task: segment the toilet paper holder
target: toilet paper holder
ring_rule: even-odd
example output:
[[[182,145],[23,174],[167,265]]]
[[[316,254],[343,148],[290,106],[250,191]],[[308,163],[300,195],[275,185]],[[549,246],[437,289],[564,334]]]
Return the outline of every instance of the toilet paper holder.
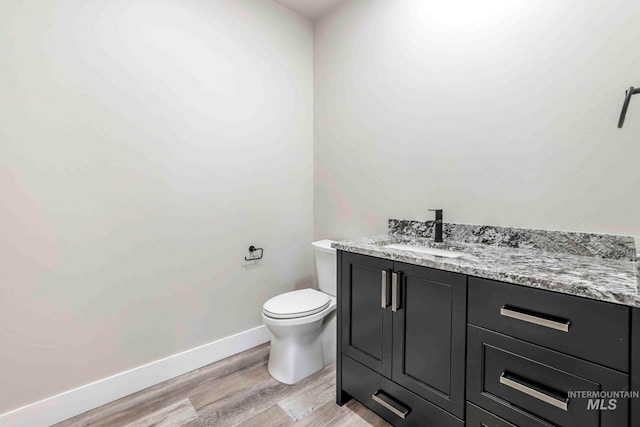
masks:
[[[244,257],[245,261],[250,261],[259,260],[263,258],[264,249],[262,248],[256,248],[255,246],[251,245],[249,248],[249,252],[252,254],[257,251],[260,251],[260,255],[257,257],[248,257],[250,258]]]

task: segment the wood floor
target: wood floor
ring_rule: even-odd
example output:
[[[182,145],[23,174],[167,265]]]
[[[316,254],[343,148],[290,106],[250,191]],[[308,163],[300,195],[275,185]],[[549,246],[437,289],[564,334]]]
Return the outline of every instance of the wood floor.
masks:
[[[354,426],[390,426],[386,422],[354,400],[342,407],[335,405],[335,365],[331,365],[320,372],[292,386],[281,384],[270,377],[267,370],[269,346],[263,345],[199,369],[103,406],[60,423],[56,427],[82,426],[165,427],[190,426],[229,426],[258,427],[281,426]]]

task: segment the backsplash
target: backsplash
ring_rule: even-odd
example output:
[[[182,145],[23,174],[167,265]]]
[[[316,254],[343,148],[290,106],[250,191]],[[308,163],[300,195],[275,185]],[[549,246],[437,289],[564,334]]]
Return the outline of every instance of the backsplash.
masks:
[[[626,236],[542,230],[480,225],[449,223],[444,222],[443,227],[443,239],[447,240],[467,243],[478,243],[487,245],[539,250],[585,256],[593,256],[608,259],[615,259],[637,261],[635,238],[631,236]],[[429,238],[433,238],[433,228],[427,227],[424,222],[420,221],[389,219],[388,234],[395,236],[407,236]]]

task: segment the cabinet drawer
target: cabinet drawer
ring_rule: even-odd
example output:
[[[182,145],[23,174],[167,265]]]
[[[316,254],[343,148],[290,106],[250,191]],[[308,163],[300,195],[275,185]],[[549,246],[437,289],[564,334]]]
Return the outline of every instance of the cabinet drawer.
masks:
[[[599,410],[588,407],[589,399],[569,397],[569,391],[628,391],[628,376],[619,372],[481,328],[468,325],[468,367],[467,396],[468,400],[517,425],[550,425],[580,427],[626,426],[628,421],[628,403],[626,399],[617,399],[614,409],[606,399],[608,410]]]
[[[629,372],[629,309],[626,307],[553,292],[478,278],[470,277],[468,284],[468,322],[495,331],[604,365],[625,372]]]
[[[492,414],[468,402],[466,403],[466,427],[519,427]]]
[[[389,380],[345,355],[341,355],[342,359],[342,389],[356,399],[395,426],[416,426],[461,427],[465,424],[454,416]]]

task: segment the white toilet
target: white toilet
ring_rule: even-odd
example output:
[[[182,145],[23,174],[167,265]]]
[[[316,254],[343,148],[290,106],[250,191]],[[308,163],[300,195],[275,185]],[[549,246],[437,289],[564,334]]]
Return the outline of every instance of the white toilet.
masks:
[[[319,290],[305,289],[288,292],[271,298],[263,306],[262,319],[272,335],[268,369],[272,377],[285,384],[294,384],[322,369],[336,360],[336,250],[331,247],[331,240],[320,240],[312,243],[315,253]]]

